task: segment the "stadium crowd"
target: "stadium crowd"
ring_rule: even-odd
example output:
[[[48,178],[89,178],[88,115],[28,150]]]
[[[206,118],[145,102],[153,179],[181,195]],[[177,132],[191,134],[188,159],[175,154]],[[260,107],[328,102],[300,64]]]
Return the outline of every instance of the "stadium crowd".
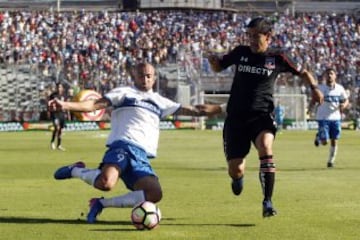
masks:
[[[0,61],[10,64],[29,63],[39,68],[42,75],[50,80],[45,86],[44,91],[51,92],[55,82],[66,82],[72,95],[81,88],[94,89],[103,93],[116,86],[133,84],[127,69],[139,61],[145,60],[153,64],[162,66],[176,62],[183,50],[198,57],[210,51],[225,52],[237,45],[245,42],[245,26],[254,14],[217,11],[174,11],[102,12],[88,12],[84,11],[74,12],[29,11],[0,12],[0,28],[1,32],[0,45],[1,52]],[[297,61],[308,66],[319,79],[325,68],[331,65],[337,69],[339,82],[347,89],[351,98],[356,99],[358,113],[360,104],[360,21],[353,16],[342,14],[307,13],[294,16],[286,14],[274,14],[270,16],[275,22],[275,33],[272,45],[288,49],[288,53]],[[292,85],[288,78],[282,77],[277,84]],[[208,71],[205,63],[199,71]]]

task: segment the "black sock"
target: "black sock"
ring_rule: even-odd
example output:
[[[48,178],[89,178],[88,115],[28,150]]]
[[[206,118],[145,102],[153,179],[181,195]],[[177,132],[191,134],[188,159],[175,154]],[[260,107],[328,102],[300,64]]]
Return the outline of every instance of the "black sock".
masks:
[[[275,169],[276,171],[275,165],[273,162],[273,156],[269,155],[267,156],[260,157],[260,168],[259,177],[264,197],[264,201],[267,200],[271,201],[272,196],[275,182]]]

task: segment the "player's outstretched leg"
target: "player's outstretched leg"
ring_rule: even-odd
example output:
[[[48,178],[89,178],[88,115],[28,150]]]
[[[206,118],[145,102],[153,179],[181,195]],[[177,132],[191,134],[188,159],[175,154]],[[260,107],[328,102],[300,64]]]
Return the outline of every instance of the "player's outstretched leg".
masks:
[[[90,223],[94,223],[96,222],[96,218],[102,211],[104,207],[100,200],[104,198],[92,198],[89,202],[90,209],[88,214],[87,217],[87,222]]]
[[[240,195],[243,189],[243,177],[237,179],[233,179],[231,184],[232,190],[235,195]]]
[[[263,203],[263,215],[264,219],[265,217],[269,217],[276,216],[277,215],[277,211],[273,208],[272,203],[270,200],[264,200]]]
[[[81,168],[85,168],[85,163],[84,163],[80,161],[70,165],[64,166],[56,170],[54,174],[54,178],[58,180],[66,179],[71,178],[72,178],[72,173],[71,175],[72,170],[76,167]]]

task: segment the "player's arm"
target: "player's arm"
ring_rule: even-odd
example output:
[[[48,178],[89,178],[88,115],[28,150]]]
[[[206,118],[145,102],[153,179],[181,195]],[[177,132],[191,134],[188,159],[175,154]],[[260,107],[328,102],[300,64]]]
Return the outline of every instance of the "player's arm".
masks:
[[[317,102],[321,104],[323,101],[324,97],[322,93],[318,87],[317,83],[315,79],[311,73],[308,70],[304,69],[300,74],[301,79],[304,81],[308,84],[309,84],[312,91],[312,98]]]
[[[223,70],[223,69],[220,64],[220,62],[218,56],[214,55],[210,55],[209,57],[208,55],[208,60],[210,64],[211,68],[214,72],[219,72]]]
[[[311,112],[313,112],[315,105],[316,107],[317,102],[312,98],[309,103],[307,111],[307,115],[308,113],[310,116]]]
[[[226,111],[227,104],[225,103],[223,104],[204,104],[196,105],[196,107],[202,115],[211,116],[223,113],[227,112]]]
[[[349,106],[349,102],[350,103],[348,98],[345,99],[340,103],[339,108],[340,112],[342,112]]]
[[[192,116],[203,116],[205,115],[201,115],[200,111],[195,107],[193,106],[182,106],[173,114],[175,115]]]
[[[178,115],[195,116],[211,116],[219,114],[224,113],[226,112],[226,108],[227,104],[226,103],[224,104],[201,104],[194,106],[184,106],[180,107],[178,111],[174,114]]]
[[[58,99],[54,99],[48,102],[48,106],[52,109],[59,109],[72,111],[83,112],[91,112],[96,110],[105,108],[111,105],[111,102],[106,98],[99,98],[101,99],[96,99],[88,100],[80,102],[72,102],[62,101]]]

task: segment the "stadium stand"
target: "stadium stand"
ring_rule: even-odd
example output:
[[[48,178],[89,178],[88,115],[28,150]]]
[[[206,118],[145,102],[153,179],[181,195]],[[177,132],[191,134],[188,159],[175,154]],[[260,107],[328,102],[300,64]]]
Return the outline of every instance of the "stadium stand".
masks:
[[[349,115],[355,116],[359,111],[359,97],[360,77],[359,70],[360,49],[358,39],[360,32],[359,16],[344,9],[342,13],[323,12],[314,6],[313,12],[299,11],[293,16],[285,11],[287,1],[270,1],[261,7],[254,5],[256,1],[248,1],[244,3],[257,9],[250,12],[243,12],[245,8],[239,8],[237,12],[222,9],[214,11],[197,11],[178,9],[135,11],[65,11],[61,12],[49,11],[47,6],[41,12],[24,9],[13,11],[5,9],[0,10],[0,46],[2,50],[0,56],[1,97],[0,104],[3,114],[1,121],[25,119],[38,120],[41,112],[46,110],[45,100],[55,82],[61,81],[65,83],[66,87],[75,92],[82,88],[91,88],[103,93],[115,86],[131,84],[131,79],[127,72],[127,68],[136,62],[146,60],[156,65],[159,70],[159,83],[156,89],[171,98],[178,98],[177,88],[214,93],[225,93],[229,90],[232,76],[231,71],[216,75],[210,71],[207,61],[202,55],[208,51],[225,52],[230,48],[244,41],[244,26],[252,15],[266,14],[275,21],[278,34],[274,38],[274,45],[287,48],[292,56],[301,63],[314,62],[312,66],[314,73],[318,75],[328,65],[330,58],[338,69],[340,82],[350,91],[354,107]],[[281,93],[289,93],[285,89],[307,94],[309,92],[296,80],[284,76],[278,80],[278,88]],[[73,9],[80,8],[78,3],[71,5],[75,1],[63,0],[62,5],[67,4]],[[103,9],[117,1],[107,1],[93,0],[88,2],[103,3]],[[343,4],[349,9],[356,10],[359,2],[352,2],[356,5]],[[15,0],[10,3],[20,4],[33,2]],[[52,1],[39,0],[42,4],[56,2]],[[227,7],[234,2],[225,1]],[[10,1],[0,0],[0,5]],[[274,7],[278,11],[268,10]]]

